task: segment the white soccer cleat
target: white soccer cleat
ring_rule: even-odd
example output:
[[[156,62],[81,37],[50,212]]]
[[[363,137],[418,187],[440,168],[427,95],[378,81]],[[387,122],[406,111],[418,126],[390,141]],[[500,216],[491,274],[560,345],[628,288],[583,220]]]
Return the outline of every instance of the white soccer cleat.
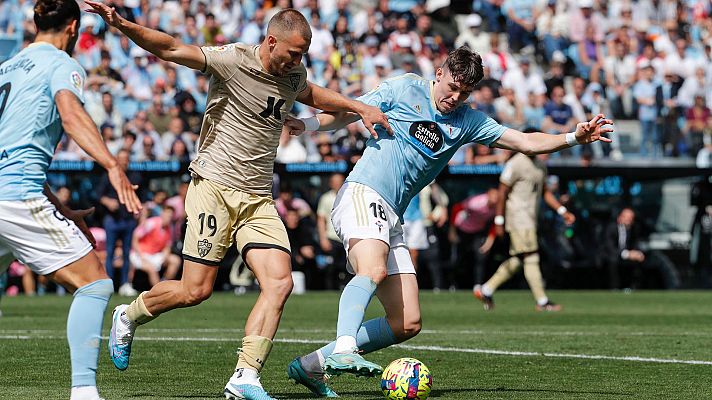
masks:
[[[128,368],[132,342],[137,325],[126,321],[126,317],[122,318],[125,314],[128,305],[124,304],[116,307],[112,317],[112,325],[109,338],[108,345],[110,356],[116,368],[123,371]]]

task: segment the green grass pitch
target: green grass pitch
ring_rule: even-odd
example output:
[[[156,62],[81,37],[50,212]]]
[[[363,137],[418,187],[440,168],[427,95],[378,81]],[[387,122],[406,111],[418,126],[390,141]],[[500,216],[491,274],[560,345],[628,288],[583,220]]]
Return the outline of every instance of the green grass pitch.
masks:
[[[404,346],[394,347],[369,355],[368,359],[385,365],[397,357],[417,357],[429,367],[434,377],[432,399],[712,399],[712,292],[551,292],[551,298],[564,305],[564,311],[556,314],[537,313],[528,291],[504,291],[496,293],[497,310],[486,313],[469,292],[422,294],[423,332]],[[255,299],[254,294],[239,297],[221,292],[199,306],[169,313],[137,331],[130,368],[124,372],[113,369],[103,340],[98,375],[100,391],[107,400],[130,399],[218,399],[234,366],[245,317]],[[72,297],[3,298],[0,306],[5,314],[0,320],[0,399],[67,399],[69,395],[69,365],[64,320]],[[330,292],[293,296],[288,302],[275,346],[261,378],[266,389],[278,399],[305,399],[314,397],[305,389],[292,384],[286,377],[286,366],[293,357],[307,352],[334,338],[338,293]],[[378,380],[341,376],[331,380],[332,387],[345,399],[382,399]],[[366,317],[378,316],[383,311],[375,300]],[[113,297],[110,309],[129,298]],[[107,311],[104,334],[108,334],[110,315]]]

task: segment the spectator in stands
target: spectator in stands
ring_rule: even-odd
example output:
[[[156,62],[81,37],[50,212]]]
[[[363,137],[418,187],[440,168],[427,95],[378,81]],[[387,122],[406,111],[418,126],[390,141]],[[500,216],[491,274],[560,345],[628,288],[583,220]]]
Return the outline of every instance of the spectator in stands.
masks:
[[[712,143],[711,131],[712,127],[712,114],[706,104],[704,92],[700,92],[695,97],[695,102],[694,106],[687,110],[686,115],[685,132],[690,143],[690,155],[695,155],[703,148],[704,144]]]
[[[292,185],[287,181],[280,181],[280,192],[278,197],[275,201],[275,207],[278,213],[283,220],[286,220],[287,210],[296,210],[300,219],[311,217],[313,214],[310,206],[304,199],[294,196],[294,191]]]
[[[113,90],[123,87],[124,80],[118,71],[111,67],[111,54],[106,50],[101,50],[100,55],[100,62],[98,66],[90,71],[87,83],[96,82]]]
[[[321,162],[334,162],[339,161],[337,157],[333,152],[333,146],[330,138],[328,134],[322,134],[317,135],[317,147]]]
[[[453,208],[452,227],[450,235],[451,240],[456,246],[455,268],[461,272],[472,268],[474,284],[480,284],[484,282],[486,263],[488,256],[494,242],[494,233],[491,229],[496,210],[496,205],[500,194],[496,188],[490,188],[487,192],[469,197],[459,203]]]
[[[530,128],[538,130],[536,131],[541,131],[543,122],[546,114],[544,108],[546,97],[540,96],[533,93],[529,93],[527,102],[523,108],[524,126]]]
[[[578,42],[578,61],[577,65],[579,74],[583,77],[593,82],[599,82],[602,65],[604,58],[604,52],[602,42],[596,35],[596,26],[588,25],[584,32],[584,39]]]
[[[493,119],[497,120],[497,114],[496,109],[494,105],[494,96],[493,92],[491,88],[487,86],[482,86],[479,91],[475,93],[475,97],[476,101],[472,103],[472,108],[473,108],[484,113]]]
[[[657,134],[661,141],[661,144],[665,155],[675,155],[673,156],[687,155],[689,145],[686,139],[682,135],[678,121],[680,117],[684,116],[684,112],[678,103],[678,95],[681,85],[679,79],[667,65],[663,82],[656,87],[655,104],[658,114]]]
[[[286,164],[291,163],[302,163],[307,161],[307,150],[298,137],[292,136],[285,130],[281,134],[276,156],[275,162]]]
[[[511,49],[517,52],[528,46],[532,46],[533,44],[535,25],[535,2],[528,0],[505,0],[502,5],[502,11],[507,17],[507,32]],[[533,48],[529,51],[534,52]]]
[[[127,296],[134,296],[138,294],[129,283],[128,277],[130,265],[129,260],[133,232],[136,226],[136,218],[120,205],[117,194],[109,182],[108,177],[105,173],[98,186],[96,192],[99,197],[100,203],[106,210],[103,225],[106,235],[107,255],[106,266],[109,277],[113,279],[114,275],[114,258],[117,242],[122,241],[122,254],[121,273],[119,283],[119,294]],[[129,159],[129,152],[123,148],[116,154],[117,160],[124,171],[128,171]],[[127,176],[133,185],[141,185],[141,175],[135,172],[128,172]]]
[[[545,116],[541,127],[547,132],[553,134],[565,134],[572,131],[575,127],[575,121],[571,107],[563,102],[565,92],[563,87],[556,87],[552,90],[551,99],[545,106]]]
[[[114,128],[114,133],[120,133],[123,129],[124,119],[118,109],[114,106],[113,95],[107,91],[101,92],[101,104],[88,104],[88,112],[97,126],[101,126],[106,123],[111,124]]]
[[[522,57],[520,61],[519,67],[509,68],[502,78],[502,85],[513,89],[518,101],[522,103],[526,102],[529,92],[543,97],[546,93],[546,87],[542,75],[531,69],[531,59],[527,57]]]
[[[632,103],[631,88],[635,82],[636,74],[636,64],[634,55],[629,53],[629,49],[622,41],[616,41],[611,49],[612,53],[604,60],[605,82],[607,87],[606,94],[608,98],[614,118],[625,118],[631,115]]]
[[[345,278],[344,270],[346,263],[346,255],[342,244],[334,229],[331,219],[331,211],[338,192],[344,182],[345,178],[343,174],[336,173],[329,176],[329,190],[319,197],[317,212],[317,230],[320,248],[323,253],[331,258],[331,262],[325,267],[326,290],[331,290],[338,289],[342,280]]]
[[[166,132],[169,128],[169,126],[173,118],[167,111],[166,107],[164,105],[162,97],[159,95],[153,94],[151,105],[146,112],[148,121],[152,124],[156,132]]]
[[[482,18],[477,14],[470,14],[465,21],[466,29],[463,30],[457,38],[455,42],[455,47],[467,46],[480,54],[487,54],[490,50],[490,34],[486,32],[482,31]]]
[[[122,72],[126,85],[125,87],[126,95],[136,102],[141,103],[150,101],[152,95],[151,90],[151,79],[147,69],[149,64],[148,53],[139,47],[135,47],[130,50],[130,55],[133,61],[128,64]]]
[[[218,45],[225,44],[225,38],[221,26],[217,22],[214,14],[208,13],[205,18],[205,23],[201,30],[202,35],[205,41],[205,45],[212,46]]]
[[[111,154],[116,155],[120,148],[121,148],[122,142],[115,134],[115,127],[110,122],[106,122],[99,127],[101,135]]]
[[[501,89],[502,96],[498,98],[494,101],[494,106],[496,111],[497,119],[502,125],[516,129],[523,129],[524,118],[523,107],[512,88],[506,86]]]
[[[563,10],[565,6],[556,0],[547,0],[545,5],[536,18],[536,34],[543,45],[544,49],[544,54],[546,61],[552,61],[555,52],[564,52],[568,46],[568,16]]]
[[[362,128],[362,124],[358,122],[347,125],[345,129],[339,132],[340,136],[336,140],[335,145],[331,148],[335,147],[337,156],[354,164],[361,156],[366,147],[368,137],[366,132]]]
[[[642,137],[641,141],[640,152],[640,156],[647,156],[651,153],[654,158],[662,155],[661,145],[656,124],[658,113],[656,105],[656,90],[657,86],[653,81],[654,70],[651,64],[642,64],[640,74],[641,78],[633,87],[633,94],[635,99],[638,104],[638,119],[640,123],[641,133]]]
[[[171,253],[172,238],[171,227],[174,214],[173,207],[165,206],[161,208],[160,215],[147,218],[134,230],[131,243],[130,260],[132,267],[136,270],[140,270],[146,273],[151,287],[160,282],[160,272],[165,268],[163,278],[169,280],[175,278],[182,262],[179,256]]]

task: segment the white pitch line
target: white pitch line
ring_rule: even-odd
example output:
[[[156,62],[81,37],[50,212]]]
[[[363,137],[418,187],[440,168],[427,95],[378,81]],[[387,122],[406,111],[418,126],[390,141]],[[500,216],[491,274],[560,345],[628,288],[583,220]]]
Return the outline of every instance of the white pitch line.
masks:
[[[633,356],[616,356],[561,353],[513,351],[490,349],[466,348],[435,346],[406,345],[400,344],[393,347],[410,350],[447,352],[456,353],[467,353],[510,356],[533,357],[559,358],[619,361],[668,364],[701,365],[712,365],[712,361],[696,360],[686,360]],[[133,340],[144,341],[203,342],[238,342],[237,338],[181,337],[138,337]],[[66,339],[62,336],[38,336],[16,335],[0,335],[0,339],[21,340],[49,339],[53,340]],[[292,339],[276,339],[274,342],[304,344],[327,344],[328,340]],[[103,336],[103,340],[108,339]]]
[[[442,335],[446,334],[461,335],[482,335],[501,336],[505,335],[524,336],[614,336],[622,337],[624,336],[641,337],[666,337],[670,336],[679,337],[683,336],[694,337],[708,337],[712,335],[712,332],[697,331],[693,332],[646,332],[642,331],[638,332],[602,332],[580,331],[564,331],[490,330],[440,330],[422,329],[419,335]],[[165,333],[178,332],[201,333],[243,333],[245,329],[237,328],[142,328],[141,332]],[[63,333],[65,330],[46,330],[28,329],[6,330],[0,329],[0,334],[54,334]],[[336,330],[322,329],[296,329],[284,328],[279,331],[284,334],[295,333],[330,334],[334,334]]]

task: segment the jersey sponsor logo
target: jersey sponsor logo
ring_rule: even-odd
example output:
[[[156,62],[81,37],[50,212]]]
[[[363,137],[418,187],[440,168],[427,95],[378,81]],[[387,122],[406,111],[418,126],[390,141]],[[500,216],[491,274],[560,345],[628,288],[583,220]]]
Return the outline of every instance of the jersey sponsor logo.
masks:
[[[432,152],[436,152],[442,148],[444,140],[442,131],[437,124],[431,121],[418,121],[412,123],[409,130],[409,133],[416,142],[426,149]]]
[[[232,44],[228,44],[230,45],[212,46],[204,47],[205,52],[206,51],[213,52],[223,52],[227,51],[231,46],[232,48]]]
[[[197,242],[197,245],[198,253],[201,258],[206,256],[210,251],[212,247],[212,243],[211,243],[206,239],[202,239]]]
[[[83,91],[83,80],[80,74],[76,71],[72,71],[70,75],[70,81],[73,87],[78,90],[81,95]]]
[[[292,90],[297,91],[300,81],[301,81],[300,74],[289,74],[288,77],[290,85],[292,89]]]

